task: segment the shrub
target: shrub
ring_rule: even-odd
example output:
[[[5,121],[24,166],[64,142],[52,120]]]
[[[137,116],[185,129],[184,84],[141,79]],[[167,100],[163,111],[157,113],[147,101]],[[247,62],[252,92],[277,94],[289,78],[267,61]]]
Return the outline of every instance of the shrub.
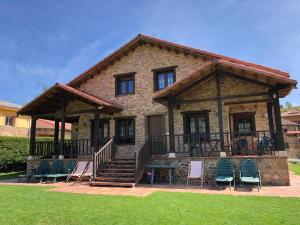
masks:
[[[29,150],[29,138],[27,137],[0,137],[0,171],[16,171],[21,170],[26,168],[26,161],[28,156]],[[43,140],[48,139],[50,138],[36,138],[39,140]]]

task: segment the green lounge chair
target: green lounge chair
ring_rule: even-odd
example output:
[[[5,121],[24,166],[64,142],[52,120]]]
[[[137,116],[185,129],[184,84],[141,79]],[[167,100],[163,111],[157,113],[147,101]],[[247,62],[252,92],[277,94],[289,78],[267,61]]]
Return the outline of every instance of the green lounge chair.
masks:
[[[251,184],[257,184],[258,190],[258,192],[261,187],[261,181],[260,170],[258,169],[256,161],[248,159],[241,162],[240,171],[240,185],[241,187],[244,183]]]
[[[46,175],[47,181],[49,180],[47,179],[52,179],[54,183],[55,183],[58,178],[66,178],[69,176],[76,166],[76,161],[74,160],[69,160],[68,162],[64,163],[63,160],[56,160],[52,163],[51,168],[51,174]]]
[[[39,179],[41,183],[43,179],[49,172],[50,171],[49,162],[45,160],[41,161],[37,169],[33,171],[33,175],[32,178],[35,179]]]
[[[235,188],[235,174],[232,161],[228,159],[221,159],[217,162],[216,175],[215,179],[216,189],[219,182],[220,183],[229,183],[229,184],[231,190],[232,183]]]

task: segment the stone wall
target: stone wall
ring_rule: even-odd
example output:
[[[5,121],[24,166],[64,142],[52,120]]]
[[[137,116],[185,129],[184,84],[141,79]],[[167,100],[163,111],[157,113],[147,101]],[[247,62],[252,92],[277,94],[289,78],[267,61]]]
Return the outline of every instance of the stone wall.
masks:
[[[181,53],[177,53],[149,45],[142,45],[119,60],[84,83],[78,89],[96,96],[104,97],[108,99],[113,100],[121,104],[125,108],[122,112],[111,115],[100,114],[100,117],[110,117],[110,136],[114,136],[115,130],[115,125],[114,117],[131,116],[135,116],[135,145],[118,146],[117,157],[121,157],[132,158],[135,150],[138,150],[143,144],[147,135],[145,123],[147,116],[161,114],[165,114],[165,134],[168,134],[168,124],[167,107],[157,102],[153,102],[152,97],[154,93],[153,88],[153,74],[152,69],[172,66],[176,66],[176,81],[184,77],[204,63],[201,58],[195,58]],[[217,102],[201,102],[203,103],[183,104],[176,108],[174,112],[175,134],[183,134],[183,120],[181,112],[187,111],[210,110],[209,114],[210,128],[210,132],[219,132],[218,123],[217,106]],[[263,92],[265,88],[249,82],[239,80],[229,77],[221,77],[222,95],[228,95]],[[135,72],[135,95],[115,96],[115,79],[114,75],[119,74]],[[214,77],[204,83],[195,86],[184,93],[181,98],[186,99],[216,97],[216,83]],[[267,128],[266,106],[263,104],[250,104],[244,107],[237,107],[244,112],[252,111],[256,112],[257,130],[263,129]],[[90,138],[90,120],[94,118],[92,114],[82,114],[77,125],[74,128],[72,137],[83,139]],[[231,110],[236,110],[236,105],[232,107],[228,105],[223,104],[223,114],[224,132],[229,131],[229,117]],[[71,110],[88,108],[90,106],[75,102],[67,106],[67,111]],[[245,98],[242,100],[252,100],[259,99],[262,97],[255,97],[251,98]]]
[[[246,157],[252,159],[256,161],[261,173],[262,185],[268,185],[285,186],[290,185],[289,175],[288,168],[287,157],[269,156],[264,156],[262,157]],[[169,159],[167,157],[157,156],[152,160],[154,161],[163,163],[172,162],[178,162],[178,166],[176,170],[176,182],[181,183],[186,183],[186,179],[188,171],[188,165],[189,161],[195,160],[195,161],[199,160],[204,161],[205,165],[205,182],[210,184],[214,184],[215,171],[217,162],[220,158],[218,157],[189,157]],[[245,157],[227,157],[233,160],[236,173],[236,184],[239,184],[239,169],[241,160],[247,159]],[[158,174],[158,179],[160,182],[164,182],[168,181],[167,174],[167,170],[161,170]]]

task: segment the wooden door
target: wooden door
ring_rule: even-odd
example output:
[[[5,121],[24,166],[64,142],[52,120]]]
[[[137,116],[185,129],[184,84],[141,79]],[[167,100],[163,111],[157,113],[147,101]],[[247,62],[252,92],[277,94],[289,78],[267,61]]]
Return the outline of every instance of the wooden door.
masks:
[[[163,116],[161,115],[155,115],[151,116],[148,116],[148,136],[160,136],[164,134],[164,123]]]

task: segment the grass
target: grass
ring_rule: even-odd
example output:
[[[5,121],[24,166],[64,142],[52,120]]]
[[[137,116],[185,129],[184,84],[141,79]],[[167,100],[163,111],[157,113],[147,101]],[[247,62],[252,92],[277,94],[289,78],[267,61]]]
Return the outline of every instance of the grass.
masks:
[[[15,172],[0,172],[0,180],[5,180],[9,179],[18,178],[19,175],[24,174],[25,174],[25,171],[19,171]]]
[[[61,193],[51,192],[47,188],[39,187],[11,186],[6,186],[2,185],[0,188],[0,208],[6,210],[0,210],[0,224],[12,225],[17,224],[27,225],[31,224],[56,225],[60,224],[69,225],[103,224],[107,225],[112,224],[140,225],[145,224],[217,224],[245,224],[249,225],[254,224],[299,224],[300,218],[300,198],[287,198],[265,197],[241,196],[211,195],[191,193],[155,193],[146,197],[120,196],[109,196]]]
[[[297,164],[289,163],[289,171],[291,171],[295,173],[296,175],[300,175],[300,164]]]

